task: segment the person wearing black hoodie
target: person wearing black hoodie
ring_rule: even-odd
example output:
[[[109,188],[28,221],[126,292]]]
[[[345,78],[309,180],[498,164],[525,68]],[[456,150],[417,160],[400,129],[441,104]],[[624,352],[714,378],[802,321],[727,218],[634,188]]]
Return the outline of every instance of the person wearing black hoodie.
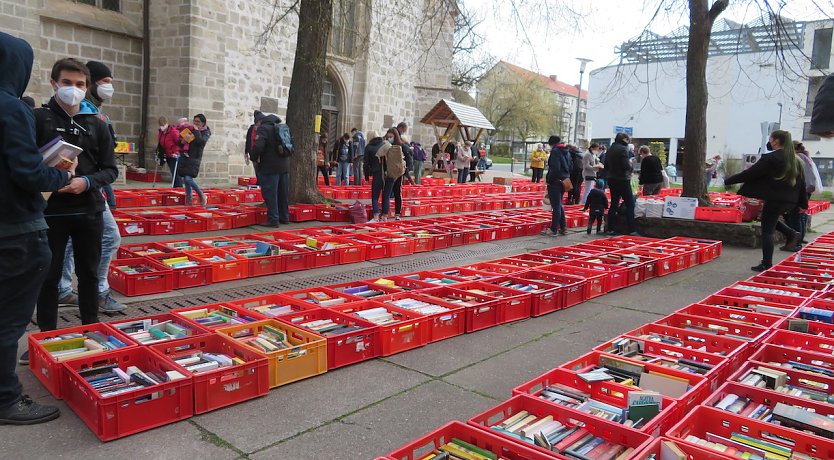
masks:
[[[383,190],[384,180],[382,166],[378,155],[385,142],[383,138],[377,135],[375,131],[369,131],[367,134],[370,140],[364,151],[364,160],[363,169],[365,176],[365,180],[371,182],[372,196],[372,208],[373,216],[369,223],[379,222],[380,210],[380,198]]]
[[[113,182],[118,174],[114,157],[114,144],[107,124],[90,105],[83,103],[90,77],[87,67],[76,59],[68,58],[57,61],[52,68],[50,81],[56,93],[45,106],[35,110],[37,146],[44,146],[60,136],[67,142],[81,148],[76,175],[68,185],[49,197],[45,214],[49,227],[48,236],[53,258],[38,300],[37,321],[42,332],[57,329],[58,290],[68,239],[72,239],[76,274],[78,281],[78,302],[82,324],[98,323],[99,301],[99,279],[98,270],[102,252],[104,200],[101,191],[102,187]]]
[[[254,110],[253,124],[248,127],[245,142],[244,155],[246,166],[251,162],[251,155],[254,148],[255,137],[257,132],[257,129],[266,116],[260,110]],[[253,168],[257,180],[258,170],[257,165],[253,163]]]
[[[607,151],[604,165],[604,169],[607,173],[607,180],[611,193],[611,198],[608,216],[609,234],[616,234],[613,228],[620,204],[620,200],[625,204],[628,229],[629,233],[636,233],[636,226],[634,213],[635,209],[635,200],[631,185],[632,168],[629,156],[629,147],[630,137],[624,133],[618,133],[613,144]]]
[[[288,196],[289,192],[289,156],[279,155],[280,139],[279,141],[276,125],[283,121],[275,115],[267,115],[262,121],[256,132],[253,151],[250,155],[251,160],[258,170],[258,179],[268,212],[268,221],[265,226],[276,228],[281,224],[289,224]]]
[[[564,147],[559,136],[550,136],[548,143],[551,147],[551,151],[548,160],[548,171],[545,178],[547,185],[547,191],[552,210],[552,221],[550,230],[545,230],[540,234],[550,236],[566,235],[566,218],[564,213],[563,204],[565,189],[562,181],[570,178],[571,168],[569,152]]]
[[[46,203],[40,191],[57,191],[68,185],[75,171],[64,171],[44,166],[35,141],[35,129],[33,111],[20,99],[28,84],[33,64],[33,51],[27,42],[0,32],[0,66],[4,71],[0,77],[0,136],[0,318],[0,424],[34,424],[57,418],[60,414],[57,407],[39,405],[22,393],[22,388],[15,372],[18,343],[31,319],[39,292],[51,260],[47,232],[47,224],[43,213]]]

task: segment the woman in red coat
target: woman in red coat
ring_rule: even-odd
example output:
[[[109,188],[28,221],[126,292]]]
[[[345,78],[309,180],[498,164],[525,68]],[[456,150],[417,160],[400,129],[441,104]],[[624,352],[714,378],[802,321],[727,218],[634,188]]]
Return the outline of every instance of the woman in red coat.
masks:
[[[173,186],[177,188],[182,186],[181,178],[175,173],[176,164],[180,154],[181,149],[179,141],[180,135],[176,127],[170,126],[166,117],[162,116],[159,120],[158,145],[157,150],[164,158],[169,168],[174,179]]]

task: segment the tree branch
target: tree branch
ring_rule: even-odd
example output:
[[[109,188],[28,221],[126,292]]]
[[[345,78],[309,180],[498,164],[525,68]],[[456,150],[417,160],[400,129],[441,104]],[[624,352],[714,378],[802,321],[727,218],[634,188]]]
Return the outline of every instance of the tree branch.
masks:
[[[729,6],[729,0],[716,0],[713,4],[709,11],[708,16],[710,21],[710,25],[713,24],[720,14],[724,12]]]

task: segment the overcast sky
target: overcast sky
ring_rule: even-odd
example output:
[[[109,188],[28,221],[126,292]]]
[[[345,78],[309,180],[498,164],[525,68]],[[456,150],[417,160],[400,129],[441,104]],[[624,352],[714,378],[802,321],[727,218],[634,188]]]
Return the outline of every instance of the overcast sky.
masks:
[[[571,84],[579,83],[579,64],[576,58],[582,57],[594,60],[588,67],[588,71],[617,62],[614,47],[640,34],[654,14],[660,0],[576,0],[575,7],[582,11],[581,25],[575,28],[557,19],[549,22],[556,23],[548,28],[540,18],[544,13],[534,10],[547,0],[516,0],[517,4],[537,5],[521,12],[522,18],[516,18],[505,0],[462,0],[463,5],[485,20],[477,30],[487,38],[485,49],[495,57],[547,75],[557,75],[559,79]],[[822,19],[826,17],[834,17],[834,0],[781,0],[788,4],[783,11],[784,16],[800,20]],[[737,22],[750,22],[761,15],[761,9],[753,4],[763,4],[766,0],[731,0],[731,8],[721,16]],[[654,33],[666,34],[688,23],[688,11],[662,12],[650,28]],[[534,50],[524,40],[525,35],[536,45]],[[516,30],[515,21],[526,25],[522,30]],[[582,88],[587,88],[588,76],[586,72]],[[775,5],[779,1],[769,0],[770,4]]]

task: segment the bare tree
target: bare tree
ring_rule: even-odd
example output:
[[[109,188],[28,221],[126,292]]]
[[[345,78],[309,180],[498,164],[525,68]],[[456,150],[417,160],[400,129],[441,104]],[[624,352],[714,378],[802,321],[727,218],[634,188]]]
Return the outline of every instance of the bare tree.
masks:
[[[525,140],[546,135],[554,131],[561,114],[556,95],[551,92],[544,84],[533,76],[523,76],[506,69],[500,63],[487,73],[479,83],[479,98],[477,102],[478,108],[491,121],[499,135],[515,135]]]

